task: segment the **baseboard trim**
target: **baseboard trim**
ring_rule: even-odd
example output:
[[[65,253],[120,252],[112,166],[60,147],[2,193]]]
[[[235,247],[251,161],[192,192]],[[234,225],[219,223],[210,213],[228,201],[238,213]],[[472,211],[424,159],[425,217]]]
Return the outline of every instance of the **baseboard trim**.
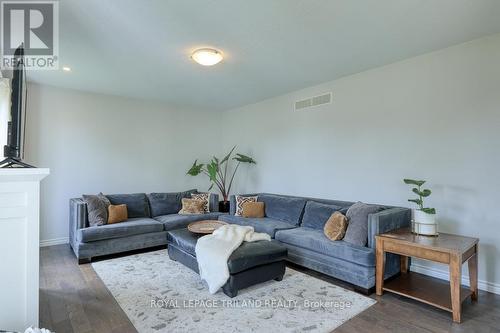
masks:
[[[40,243],[40,247],[45,247],[55,245],[65,244],[69,243],[69,238],[67,237],[61,237],[63,238],[58,238],[45,240],[41,240]]]
[[[419,273],[433,277],[449,281],[449,272],[442,270],[428,267],[413,263],[411,263],[410,270]],[[500,284],[496,283],[492,283],[484,280],[478,280],[478,288],[481,290],[493,293],[500,295]],[[470,285],[468,276],[462,275],[462,284],[469,286]]]

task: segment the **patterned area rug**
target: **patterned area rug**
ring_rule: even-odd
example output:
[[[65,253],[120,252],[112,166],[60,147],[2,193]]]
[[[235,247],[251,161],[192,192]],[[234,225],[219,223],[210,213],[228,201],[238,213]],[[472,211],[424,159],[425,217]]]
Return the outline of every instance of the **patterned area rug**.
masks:
[[[240,291],[237,297],[231,299],[220,291],[214,295],[210,295],[206,287],[197,274],[181,264],[170,260],[166,250],[156,251],[93,263],[93,267],[120,305],[140,333],[153,332],[329,332],[374,304],[375,300],[288,268],[282,282],[272,281],[254,286]]]

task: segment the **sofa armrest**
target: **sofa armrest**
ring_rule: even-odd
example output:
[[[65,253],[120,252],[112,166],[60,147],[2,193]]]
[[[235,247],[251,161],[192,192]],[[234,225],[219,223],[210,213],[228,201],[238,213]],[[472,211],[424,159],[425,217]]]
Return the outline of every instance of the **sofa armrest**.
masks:
[[[370,214],[368,218],[368,247],[375,248],[375,236],[381,233],[389,232],[389,231],[405,227],[409,227],[411,223],[411,210],[407,208],[397,207],[393,208],[387,209],[378,213]]]
[[[215,193],[210,193],[209,198],[209,208],[210,212],[218,212],[219,210],[219,195]]]
[[[83,199],[79,198],[71,198],[69,204],[70,208],[69,217],[69,232],[70,244],[73,246],[76,242],[77,229],[82,229],[88,227],[88,219],[87,206]]]

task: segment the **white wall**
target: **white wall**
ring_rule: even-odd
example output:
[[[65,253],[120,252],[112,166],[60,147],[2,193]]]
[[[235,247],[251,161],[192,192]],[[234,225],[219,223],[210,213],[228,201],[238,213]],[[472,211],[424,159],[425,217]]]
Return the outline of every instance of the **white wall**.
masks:
[[[41,203],[41,242],[45,244],[61,241],[68,237],[68,200],[72,197],[78,197],[85,193],[123,193],[185,190],[189,188],[206,189],[207,183],[203,177],[195,178],[185,175],[195,158],[208,158],[218,149],[217,132],[213,130],[221,117],[217,113],[197,112],[186,110],[171,110],[160,104],[124,98],[85,93],[39,85],[29,84],[26,160],[35,166],[51,168],[51,175],[42,182]]]
[[[38,166],[51,168],[51,174],[42,184],[41,240],[48,241],[67,237],[68,199],[86,193],[121,193],[181,190],[192,187],[204,188],[205,179],[184,176],[194,158],[207,159],[214,153],[221,154],[236,143],[240,152],[249,154],[257,160],[257,166],[242,167],[235,183],[235,192],[263,191],[408,206],[406,199],[412,197],[410,190],[401,180],[406,177],[427,179],[434,192],[428,203],[438,210],[441,231],[480,237],[480,288],[500,292],[500,235],[498,206],[500,183],[498,172],[500,163],[500,34],[358,74],[219,114],[171,109],[155,103],[30,85],[26,156],[28,161]],[[333,90],[333,104],[302,112],[292,111],[294,100]],[[446,278],[446,267],[418,263],[412,267]]]
[[[438,210],[441,231],[480,237],[480,253],[479,274],[481,288],[500,291],[500,204],[500,34],[354,75],[224,113],[226,132],[223,141],[237,144],[257,160],[257,166],[241,174],[238,183],[240,192],[262,191],[387,204],[409,206],[410,190],[401,180],[406,177],[426,179],[434,192],[427,203]],[[333,90],[333,104],[295,113],[291,108],[295,100]],[[432,266],[432,271],[425,267],[426,272],[445,277],[446,266]]]

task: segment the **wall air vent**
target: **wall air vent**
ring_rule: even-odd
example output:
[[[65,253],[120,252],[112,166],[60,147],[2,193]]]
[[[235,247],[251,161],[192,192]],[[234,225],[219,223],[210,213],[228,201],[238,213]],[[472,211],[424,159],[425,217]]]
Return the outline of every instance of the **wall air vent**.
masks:
[[[294,104],[294,108],[296,111],[314,107],[322,105],[329,104],[332,102],[332,94],[331,92],[298,101],[297,100]]]

